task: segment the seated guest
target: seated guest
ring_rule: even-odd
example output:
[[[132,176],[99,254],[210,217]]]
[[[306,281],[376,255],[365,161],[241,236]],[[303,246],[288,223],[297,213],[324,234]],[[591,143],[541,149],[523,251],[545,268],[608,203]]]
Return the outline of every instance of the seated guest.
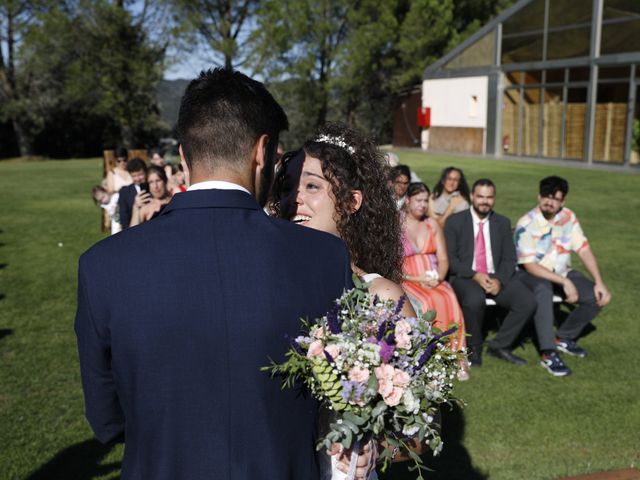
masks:
[[[120,147],[115,150],[115,167],[108,172],[104,182],[104,186],[108,193],[110,194],[119,192],[122,187],[127,186],[134,182],[126,168],[127,162],[127,149]]]
[[[389,180],[390,185],[392,188],[394,200],[395,200],[397,209],[400,210],[404,204],[408,187],[410,183],[411,172],[408,166],[404,165],[397,165],[391,169]]]
[[[494,212],[495,186],[490,179],[480,179],[474,183],[471,196],[472,208],[449,217],[445,225],[445,236],[449,258],[450,280],[462,307],[466,327],[470,335],[467,339],[470,365],[480,365],[482,348],[482,323],[484,319],[486,298],[492,298],[500,306],[509,311],[494,339],[489,343],[487,354],[517,365],[524,365],[526,361],[512,353],[512,347],[522,329],[535,310],[536,304],[531,291],[515,277],[516,255],[509,219]]]
[[[401,163],[398,155],[392,152],[386,152],[384,155],[385,162],[388,167],[392,168],[397,166]],[[421,178],[412,170],[410,168],[410,182],[413,183],[422,182]]]
[[[412,183],[409,187],[406,200],[401,217],[402,223],[402,239],[404,251],[402,287],[417,312],[436,311],[434,323],[442,332],[454,326],[458,328],[455,341],[452,346],[456,351],[466,346],[464,321],[462,312],[452,288],[445,280],[449,267],[449,263],[443,231],[435,221],[426,217],[429,195],[428,187],[423,183]],[[465,381],[469,378],[467,360],[461,362],[458,378]]]
[[[158,148],[151,150],[152,155],[150,160],[151,164],[159,167],[163,169],[167,178],[169,182],[171,182],[173,171],[171,165],[167,164],[164,158],[164,154],[162,150]]]
[[[453,167],[449,167],[444,169],[438,182],[434,187],[429,207],[428,216],[438,222],[441,227],[444,227],[446,220],[453,214],[461,212],[468,209],[470,200],[469,195],[469,188],[463,173],[460,169]]]
[[[182,165],[178,164],[177,168],[173,171],[173,174],[168,182],[169,186],[168,186],[170,193],[172,196],[178,193],[185,192],[187,189],[186,183],[186,179]]]
[[[136,156],[127,163],[127,170],[130,174],[133,180],[132,184],[122,188],[120,192],[118,203],[120,222],[123,229],[127,228],[130,224],[133,206],[137,195],[142,190],[148,190],[146,183],[146,172],[147,168],[145,162]]]
[[[134,226],[154,218],[159,215],[164,208],[169,202],[171,198],[167,185],[167,178],[163,169],[154,165],[147,169],[147,178],[149,191],[141,190],[136,196],[129,226]]]
[[[92,196],[95,203],[103,209],[105,210],[110,219],[111,230],[111,234],[117,233],[122,230],[118,216],[118,201],[119,193],[109,194],[105,188],[100,185],[95,185],[92,190]]]
[[[576,341],[585,327],[596,317],[602,307],[610,302],[611,296],[601,277],[597,262],[575,214],[564,206],[569,187],[565,179],[552,175],[541,180],[539,187],[538,206],[530,211],[518,221],[514,232],[519,266],[526,272],[521,275],[521,280],[533,290],[537,303],[537,309],[534,319],[542,357],[541,365],[556,377],[572,373],[561,360],[556,350],[578,357],[586,357],[587,351],[577,345]],[[553,298],[554,293],[561,295],[567,303],[578,304],[553,336],[554,321]],[[576,252],[596,283],[571,267],[571,251]]]

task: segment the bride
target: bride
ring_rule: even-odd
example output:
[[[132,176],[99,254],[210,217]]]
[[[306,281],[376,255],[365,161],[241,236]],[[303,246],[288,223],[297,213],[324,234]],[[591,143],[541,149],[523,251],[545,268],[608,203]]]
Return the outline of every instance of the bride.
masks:
[[[383,299],[399,300],[405,294],[398,283],[402,277],[402,256],[401,231],[396,206],[387,185],[383,157],[374,144],[356,131],[338,123],[329,123],[321,127],[317,136],[306,142],[300,150],[285,154],[274,185],[274,203],[272,207],[277,215],[306,227],[317,229],[339,237],[345,242],[351,258],[353,272],[369,284],[369,291]],[[415,312],[408,301],[403,304],[402,314],[408,317],[415,317]],[[345,472],[348,465],[341,452],[334,451],[343,461],[336,467]],[[372,462],[366,451],[358,460],[359,466]],[[332,478],[330,472],[326,478],[337,479],[335,471]]]

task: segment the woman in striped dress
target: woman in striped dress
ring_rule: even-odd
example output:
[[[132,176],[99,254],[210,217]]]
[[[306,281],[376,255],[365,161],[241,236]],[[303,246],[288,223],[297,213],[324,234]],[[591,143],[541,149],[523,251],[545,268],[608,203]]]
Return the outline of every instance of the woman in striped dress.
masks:
[[[404,251],[402,287],[417,312],[436,310],[435,326],[443,331],[450,328],[455,324],[458,328],[456,340],[452,346],[456,350],[466,346],[463,314],[452,287],[444,280],[448,270],[448,258],[443,230],[436,221],[426,217],[429,200],[429,188],[423,183],[411,183],[402,215],[402,239]],[[468,364],[465,359],[461,364],[459,380],[469,379]]]

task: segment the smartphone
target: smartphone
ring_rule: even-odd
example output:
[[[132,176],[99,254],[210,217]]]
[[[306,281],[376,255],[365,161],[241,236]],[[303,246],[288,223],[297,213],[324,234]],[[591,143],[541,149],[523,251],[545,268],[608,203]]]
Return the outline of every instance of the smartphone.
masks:
[[[142,193],[142,191],[149,192],[149,184],[146,182],[142,182],[144,183],[140,184],[140,189]]]

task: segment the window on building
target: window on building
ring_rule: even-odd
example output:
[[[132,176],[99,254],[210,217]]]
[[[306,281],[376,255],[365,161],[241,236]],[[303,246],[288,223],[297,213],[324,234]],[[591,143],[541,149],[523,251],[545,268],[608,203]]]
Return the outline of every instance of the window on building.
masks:
[[[563,93],[561,88],[550,88],[543,91],[543,140],[542,155],[546,157],[561,157],[562,132],[563,116]]]
[[[446,69],[468,68],[472,67],[489,66],[495,64],[495,50],[496,32],[494,30],[484,36],[468,47],[442,67]]]
[[[564,158],[581,160],[584,159],[584,148],[586,120],[586,111],[587,87],[582,87],[578,88],[567,88],[567,100],[565,116],[564,143]]]
[[[636,99],[634,113],[634,117],[632,122],[631,143],[631,154],[629,163],[633,165],[640,165],[640,85],[638,85],[636,89]],[[640,70],[640,65],[635,67],[637,72]]]
[[[627,103],[629,88],[628,82],[622,83],[608,83],[598,82],[597,101],[595,112],[595,121],[593,145],[593,160],[610,163],[623,163],[624,159],[625,135],[625,128],[627,121]]]

